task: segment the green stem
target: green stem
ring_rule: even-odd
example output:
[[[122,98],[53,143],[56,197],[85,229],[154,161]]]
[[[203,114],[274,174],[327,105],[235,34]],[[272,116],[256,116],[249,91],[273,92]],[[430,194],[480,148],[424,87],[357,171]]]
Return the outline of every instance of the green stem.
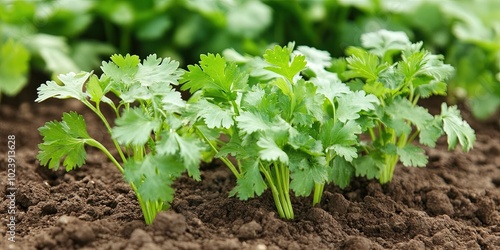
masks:
[[[380,176],[379,180],[381,184],[384,184],[390,182],[392,179],[394,170],[397,163],[399,159],[399,157],[396,153],[396,155],[390,155],[386,156],[385,165],[381,172],[380,171]]]
[[[396,154],[386,155],[385,162],[384,166],[380,173],[380,177],[379,180],[381,184],[389,183],[392,179],[394,170],[397,163],[399,159],[399,157],[396,152]],[[406,141],[406,136],[403,135],[398,141],[398,139],[394,130],[387,127],[387,131],[391,136],[388,141],[383,144],[392,144],[400,148],[400,144],[404,144]]]
[[[293,209],[291,203],[289,187],[290,178],[289,177],[289,172],[287,168],[281,163],[273,163],[274,175],[274,179],[276,183],[276,187],[278,194],[278,201],[283,209],[284,214],[284,218],[289,219],[294,219],[294,214]]]
[[[93,139],[89,139],[85,142],[89,145],[97,148],[101,150],[112,162],[118,169],[122,174],[124,174],[124,170],[123,168],[113,156],[102,144],[97,141]]]
[[[144,216],[145,222],[148,225],[152,224],[157,214],[164,209],[164,205],[166,205],[161,201],[145,201],[142,197],[138,192],[138,190],[134,183],[130,183],[131,187],[136,195],[137,198]]]
[[[280,201],[279,191],[278,190],[272,176],[270,172],[270,169],[265,167],[261,162],[259,162],[260,166],[259,167],[259,171],[263,173],[271,190],[275,204],[277,210],[280,217],[282,218],[286,218],[286,214],[282,205]]]
[[[111,127],[106,119],[100,110],[98,103],[96,107],[95,107],[90,103],[87,101],[83,101],[83,103],[95,113],[101,120],[105,126],[107,130],[110,135],[112,134]],[[113,143],[123,163],[127,162],[127,160],[120,146],[117,141],[113,139]]]
[[[312,205],[315,206],[315,205],[320,203],[321,201],[322,196],[324,189],[324,184],[319,183],[315,183],[314,186],[314,190],[313,201]]]
[[[219,158],[231,171],[237,179],[240,179],[242,175],[237,169],[234,165],[227,157],[221,156]],[[201,137],[202,137],[205,142],[209,144],[209,145],[216,154],[220,153],[219,152],[217,148],[206,136],[198,127],[194,126],[196,133]]]

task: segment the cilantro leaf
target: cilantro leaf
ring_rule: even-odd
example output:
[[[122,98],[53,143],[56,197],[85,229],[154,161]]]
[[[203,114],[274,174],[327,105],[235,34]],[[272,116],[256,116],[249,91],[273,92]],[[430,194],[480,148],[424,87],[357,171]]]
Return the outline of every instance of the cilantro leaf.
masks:
[[[290,154],[289,168],[291,175],[292,180],[290,183],[290,187],[296,195],[301,196],[305,196],[310,195],[314,187],[314,183],[321,184],[325,184],[328,178],[327,174],[326,161],[324,157],[312,157],[302,152],[292,151],[288,153]]]
[[[161,93],[161,103],[163,104],[162,108],[167,111],[172,112],[170,113],[177,112],[181,112],[186,106],[186,101],[183,100],[180,92],[176,91],[176,90],[169,86],[165,87],[163,87],[165,93]]]
[[[269,124],[271,123],[267,117],[262,117],[262,114],[256,114],[252,112],[245,111],[241,111],[239,117],[238,115],[235,119],[237,122],[237,126],[244,132],[248,134],[250,134],[257,131],[264,131],[270,129],[270,125]]]
[[[342,157],[347,161],[350,162],[354,159],[358,157],[357,150],[355,147],[346,146],[341,144],[333,144],[326,149],[328,150],[332,150],[337,154]]]
[[[361,43],[364,48],[369,48],[370,52],[380,57],[384,57],[387,52],[397,50],[395,51],[400,51],[406,49],[411,43],[406,33],[399,31],[390,31],[384,29],[374,32],[366,33],[361,36]]]
[[[427,158],[423,149],[417,146],[413,145],[407,145],[402,148],[397,147],[397,154],[399,155],[400,159],[404,166],[423,167],[425,167],[427,163]]]
[[[338,77],[328,76],[330,77],[316,77],[311,79],[311,81],[314,85],[318,87],[318,88],[317,92],[324,95],[332,104],[334,103],[334,99],[344,94],[350,93],[351,91],[348,86],[344,83],[342,83]]]
[[[367,81],[375,81],[380,73],[389,66],[381,63],[379,59],[375,54],[370,53],[363,49],[355,47],[349,47],[346,52],[350,57],[346,58],[348,65],[349,70],[344,72],[344,77],[348,78],[354,78],[358,77],[367,79]]]
[[[316,76],[326,74],[327,71],[324,69],[330,67],[332,63],[332,59],[330,55],[327,51],[318,50],[318,49],[306,46],[298,46],[297,51],[299,53],[305,56],[307,62],[306,66],[313,71],[316,75]]]
[[[37,88],[38,94],[38,98],[34,101],[41,102],[49,98],[54,98],[63,99],[74,98],[78,100],[83,101],[87,98],[87,94],[83,90],[83,85],[93,73],[84,72],[77,74],[71,72],[66,74],[62,74],[57,77],[62,81],[62,85],[57,84],[55,81],[48,81],[44,84]]]
[[[423,144],[431,147],[435,147],[437,141],[444,133],[442,126],[443,128],[443,122],[441,117],[439,116],[435,116],[437,117],[434,117],[433,121],[428,123],[424,128],[421,128],[419,136],[419,142]]]
[[[265,67],[265,69],[276,73],[283,76],[291,82],[296,75],[304,69],[307,63],[305,60],[305,56],[301,55],[296,55],[292,57],[291,51],[293,48],[282,47],[277,44],[273,49],[269,49],[265,52],[263,57],[267,63],[271,64],[271,66]]]
[[[289,159],[287,154],[280,148],[272,138],[268,137],[262,137],[257,141],[257,145],[261,148],[259,152],[259,158],[266,161],[279,161],[283,163],[288,164]]]
[[[61,122],[55,121],[48,122],[38,130],[43,137],[43,143],[39,144],[39,152],[36,158],[39,160],[41,165],[44,165],[51,169],[58,169],[62,160],[66,171],[69,171],[77,167],[81,167],[85,162],[86,156],[86,152],[84,147],[86,142],[91,139],[86,130],[86,125],[83,117],[75,112],[68,113],[64,113]]]
[[[319,137],[325,147],[329,147],[334,144],[345,145],[351,145],[357,143],[357,135],[361,133],[361,128],[354,120],[350,120],[346,123],[339,122],[335,122],[332,120],[328,120],[320,129],[319,133]]]
[[[351,179],[354,174],[354,169],[353,165],[342,157],[335,157],[331,164],[332,164],[331,169],[329,172],[328,176],[328,180],[332,182],[338,186],[343,189],[349,185]]]
[[[157,58],[156,54],[152,54],[147,57],[142,63],[138,65],[137,73],[135,74],[135,78],[140,82],[142,86],[149,86],[154,83],[159,83],[177,85],[180,77],[181,73],[178,69],[179,63],[169,58],[165,58],[162,60],[161,58]]]
[[[255,195],[260,196],[264,192],[267,187],[266,183],[261,174],[259,170],[259,161],[255,160],[245,160],[241,162],[241,166],[243,174],[242,177],[237,180],[237,184],[235,188],[231,190],[230,195],[232,196],[236,195],[239,199],[243,200],[247,200],[254,197]]]
[[[136,145],[140,146],[145,144],[149,139],[153,130],[157,129],[160,125],[160,121],[151,117],[144,113],[145,112],[138,108],[134,108],[129,110],[125,110],[122,115],[122,116],[115,120],[116,126],[112,130],[112,137],[117,140],[120,144],[125,145]]]
[[[310,126],[317,120],[322,120],[325,114],[322,107],[324,101],[324,97],[316,92],[317,87],[311,83],[303,80],[298,80],[295,84],[293,90],[293,95],[296,101],[294,110],[293,111],[293,117],[291,123],[306,126]]]
[[[356,158],[353,162],[356,176],[364,176],[369,179],[377,178],[380,174],[380,170],[385,167],[385,162],[383,157],[384,153],[378,152],[373,151],[369,154]]]
[[[440,81],[446,80],[448,78],[454,73],[454,69],[451,65],[443,63],[443,55],[435,55],[423,49],[421,50],[423,43],[421,42],[410,45],[407,49],[403,51],[402,56],[403,61],[398,65],[408,78],[412,78],[415,76],[421,76],[419,75],[429,76],[433,77],[435,80]]]
[[[128,86],[134,83],[134,76],[137,72],[140,61],[139,56],[127,54],[125,57],[116,54],[111,56],[112,62],[103,62],[101,68],[105,76],[111,78],[115,88],[119,90],[125,90],[127,85]]]
[[[359,112],[363,110],[364,111],[374,110],[376,104],[379,104],[379,101],[376,96],[370,94],[366,95],[365,91],[358,91],[354,92],[351,92],[341,96],[337,99],[338,105],[336,113],[338,120],[345,123],[345,121],[358,119],[360,116]]]
[[[416,87],[414,92],[424,98],[430,97],[432,95],[446,95],[447,91],[447,86],[445,82],[440,81],[432,80],[427,83],[421,84],[415,84],[416,80],[414,80],[414,84]]]
[[[231,109],[221,107],[206,100],[207,99],[202,99],[197,102],[189,105],[188,107],[189,111],[195,113],[196,119],[201,117],[204,121],[208,128],[230,128],[234,124],[233,115],[234,115]]]
[[[136,161],[132,158],[124,164],[124,176],[127,181],[134,184],[138,190],[138,195],[140,195],[144,201],[159,201],[170,202],[173,200],[174,190],[172,187],[173,180],[181,175],[185,168],[182,162],[177,157],[170,155],[148,155],[141,161]]]
[[[200,55],[200,65],[188,65],[188,71],[183,75],[182,80],[183,84],[180,90],[189,90],[191,94],[201,89],[203,89],[207,96],[217,97],[221,97],[228,100],[236,100],[236,91],[244,89],[248,80],[248,75],[241,71],[234,62],[227,62],[225,58],[222,57],[218,54],[214,55],[209,53],[208,55]]]
[[[459,141],[464,151],[469,151],[473,146],[476,138],[474,130],[470,126],[466,121],[461,119],[460,112],[456,106],[448,107],[444,102],[441,107],[441,116],[443,120],[443,128],[448,137],[448,141],[449,149],[454,149]]]
[[[426,127],[428,123],[433,120],[433,116],[429,113],[427,109],[419,106],[414,106],[408,99],[404,98],[398,97],[386,107],[386,111],[389,115],[395,119],[407,120],[414,124],[418,129],[422,129]]]

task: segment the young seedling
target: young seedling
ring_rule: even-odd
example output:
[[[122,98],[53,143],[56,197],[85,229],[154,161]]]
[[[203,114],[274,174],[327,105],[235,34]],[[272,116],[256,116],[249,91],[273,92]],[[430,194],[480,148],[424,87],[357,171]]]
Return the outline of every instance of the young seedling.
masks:
[[[294,215],[290,197],[290,190],[300,196],[308,196],[314,192],[313,205],[320,201],[324,185],[333,181],[342,186],[348,185],[340,177],[346,173],[339,173],[337,165],[347,164],[358,156],[356,147],[359,143],[358,135],[363,131],[358,119],[362,116],[358,113],[375,109],[379,102],[375,95],[367,95],[364,90],[352,91],[333,74],[324,69],[329,66],[331,59],[328,53],[307,47],[299,47],[295,52],[293,43],[285,47],[276,46],[267,50],[262,58],[246,58],[238,63],[229,61],[217,54],[202,55],[199,65],[191,65],[188,72],[182,77],[182,89],[190,91],[194,96],[188,101],[187,111],[197,132],[210,146],[218,157],[229,167],[237,179],[237,185],[231,193],[243,200],[262,194],[269,186],[279,214],[282,218],[293,219]],[[229,154],[235,157],[235,163],[229,159]]]
[[[41,164],[51,169],[58,169],[62,163],[67,171],[80,167],[85,163],[86,155],[85,146],[92,146],[102,151],[120,171],[130,184],[138,199],[147,224],[151,223],[159,211],[168,208],[168,204],[173,200],[172,182],[186,170],[196,180],[200,179],[199,166],[203,149],[202,144],[180,117],[186,105],[179,92],[173,90],[172,85],[177,85],[181,72],[178,68],[178,62],[168,59],[160,59],[153,54],[141,63],[138,56],[127,56],[113,55],[110,62],[103,62],[102,67],[103,74],[99,77],[91,72],[71,73],[59,76],[62,85],[50,80],[39,87],[36,102],[41,102],[49,98],[57,98],[62,99],[73,98],[80,101],[97,115],[105,126],[115,147],[117,156],[113,155],[104,145],[90,136],[86,129],[86,123],[82,116],[74,112],[65,113],[60,121],[51,121],[39,129],[44,141],[39,146],[40,151],[37,157]],[[101,105],[108,105],[114,112],[115,116],[107,117],[101,110]],[[113,119],[115,126],[111,126]],[[117,99],[116,103],[112,99]]]
[[[447,90],[446,79],[451,76],[454,70],[452,66],[443,63],[443,56],[435,55],[422,48],[422,43],[411,43],[405,33],[383,30],[376,32],[364,34],[361,42],[365,48],[351,47],[347,49],[347,70],[343,74],[344,78],[351,79],[350,87],[362,89],[378,98],[380,104],[369,114],[371,125],[366,129],[368,137],[360,151],[360,157],[353,161],[356,175],[379,179],[382,184],[392,181],[394,169],[399,160],[404,166],[425,167],[428,161],[424,149],[413,143],[418,137],[418,143],[435,148],[437,139],[446,133],[449,149],[454,149],[460,142],[464,151],[469,151],[473,146],[475,139],[475,134],[472,128],[461,117],[456,106],[448,107],[444,102],[441,106],[441,114],[432,116],[425,108],[418,105],[418,100],[435,95],[445,95]],[[394,58],[399,60],[393,62]]]

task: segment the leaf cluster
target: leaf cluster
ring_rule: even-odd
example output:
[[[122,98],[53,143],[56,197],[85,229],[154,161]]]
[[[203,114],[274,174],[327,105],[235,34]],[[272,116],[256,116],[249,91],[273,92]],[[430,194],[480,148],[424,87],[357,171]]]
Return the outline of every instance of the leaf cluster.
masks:
[[[180,93],[174,89],[182,72],[178,68],[178,62],[168,59],[162,59],[153,54],[141,62],[138,56],[125,55],[113,55],[110,62],[103,62],[102,67],[103,74],[99,77],[91,72],[71,73],[59,76],[60,84],[50,80],[39,87],[37,102],[52,98],[66,99],[71,98],[79,100],[93,111],[105,125],[118,153],[121,163],[103,145],[92,138],[88,133],[82,116],[72,112],[64,114],[62,121],[51,121],[39,129],[44,141],[40,145],[38,157],[42,165],[57,169],[62,161],[67,171],[83,165],[86,157],[85,146],[93,146],[103,151],[124,175],[125,179],[131,184],[138,197],[146,217],[146,222],[151,223],[157,210],[172,201],[174,191],[171,186],[172,182],[185,171],[196,180],[200,179],[199,166],[204,148],[201,142],[186,125],[187,121],[183,120],[181,116],[186,107],[186,101],[182,99]],[[106,117],[101,110],[102,104],[110,107],[116,117]]]
[[[424,149],[411,143],[418,138],[418,144],[434,147],[438,138],[445,134],[447,135],[449,148],[453,149],[460,143],[464,151],[469,151],[473,146],[475,139],[474,131],[461,117],[459,112],[455,106],[449,107],[443,103],[440,115],[431,115],[427,109],[418,105],[419,98],[428,98],[433,95],[445,95],[447,90],[446,81],[454,72],[453,67],[443,63],[443,56],[435,55],[422,48],[422,43],[410,43],[404,32],[381,31],[369,33],[362,35],[363,48],[351,47],[347,49],[347,70],[341,74],[352,85],[376,96],[380,103],[371,116],[372,126],[367,129],[371,139],[365,142],[364,154],[359,161],[374,162],[370,167],[364,167],[356,173],[360,175],[380,179],[381,183],[385,183],[391,180],[394,167],[399,159],[404,166],[424,167],[427,163],[427,159]]]
[[[328,52],[290,43],[286,46],[275,45],[266,50],[262,57],[242,56],[231,50],[233,60],[219,54],[201,55],[198,64],[188,66],[186,71],[178,70],[178,62],[151,55],[141,62],[138,56],[112,56],[110,62],[103,62],[101,69],[104,73],[98,77],[93,72],[71,73],[59,76],[62,85],[49,81],[38,88],[38,102],[51,98],[72,98],[80,100],[98,116],[107,128],[122,163],[107,149],[88,134],[82,117],[73,112],[64,115],[63,120],[50,122],[39,130],[45,140],[40,146],[39,160],[44,165],[57,169],[61,162],[67,170],[82,166],[85,159],[85,144],[102,150],[122,172],[135,191],[149,223],[157,212],[173,199],[172,182],[185,171],[196,180],[200,179],[199,165],[202,160],[221,159],[237,178],[236,187],[229,193],[243,200],[255,197],[270,188],[280,217],[290,219],[294,218],[290,195],[313,196],[313,205],[319,203],[325,185],[331,183],[343,188],[349,185],[351,178],[358,176],[377,179],[382,183],[391,181],[395,166],[400,162],[405,166],[424,167],[428,162],[422,145],[434,147],[439,137],[447,135],[449,148],[454,149],[459,143],[465,152],[473,147],[475,136],[474,131],[461,117],[457,107],[442,104],[441,113],[434,116],[417,102],[422,98],[446,94],[446,81],[453,73],[453,68],[443,62],[443,57],[424,50],[421,43],[411,43],[404,33],[383,30],[362,36],[363,47],[348,47],[346,59],[332,59]],[[108,105],[116,115],[113,123],[101,111],[101,105]],[[186,102],[175,87],[191,92],[191,96]],[[328,69],[338,69],[335,73]]]

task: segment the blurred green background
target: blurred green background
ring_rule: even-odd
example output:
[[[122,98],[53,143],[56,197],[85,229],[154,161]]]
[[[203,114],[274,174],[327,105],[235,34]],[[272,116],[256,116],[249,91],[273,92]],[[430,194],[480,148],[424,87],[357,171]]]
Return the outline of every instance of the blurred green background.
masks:
[[[491,0],[282,0],[107,0],[44,0],[18,1],[0,0],[0,95],[9,97],[16,96],[26,86],[36,87],[59,74],[71,71],[98,70],[102,60],[113,54],[136,54],[143,58],[155,52],[159,57],[170,57],[181,62],[181,66],[198,62],[200,53],[220,53],[230,47],[243,54],[258,55],[273,44],[285,45],[290,41],[328,51],[336,57],[340,57],[348,46],[360,45],[360,35],[367,32],[385,29],[406,32],[413,42],[423,41],[425,47],[433,53],[443,54],[447,62],[456,68],[455,76],[449,81],[448,102],[464,101],[477,118],[484,119],[493,115],[500,105],[500,1]]]

